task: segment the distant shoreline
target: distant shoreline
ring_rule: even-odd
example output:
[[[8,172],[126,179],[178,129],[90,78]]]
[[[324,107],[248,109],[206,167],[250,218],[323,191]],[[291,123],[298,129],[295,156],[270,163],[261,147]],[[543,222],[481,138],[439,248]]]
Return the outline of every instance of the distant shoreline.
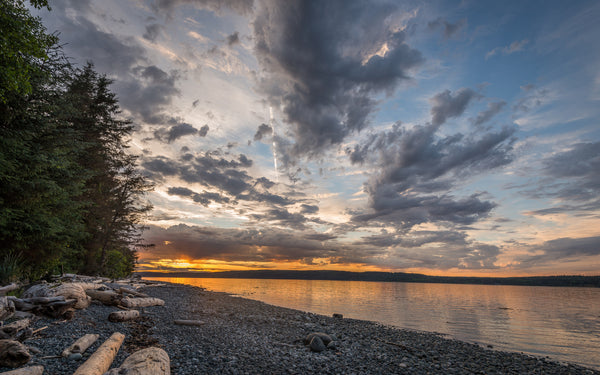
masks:
[[[575,275],[553,276],[505,277],[466,277],[430,276],[422,274],[410,273],[365,272],[331,271],[304,271],[282,270],[251,270],[246,271],[200,272],[160,272],[148,271],[136,272],[139,276],[146,277],[206,278],[236,278],[259,279],[287,279],[310,280],[359,281],[392,282],[443,283],[448,284],[504,285],[527,286],[588,287],[600,287],[600,276],[581,276]]]

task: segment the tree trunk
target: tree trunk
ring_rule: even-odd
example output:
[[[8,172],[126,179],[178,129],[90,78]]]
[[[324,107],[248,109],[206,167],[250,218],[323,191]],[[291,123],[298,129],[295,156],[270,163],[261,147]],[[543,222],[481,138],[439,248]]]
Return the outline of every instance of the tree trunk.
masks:
[[[99,335],[97,334],[86,334],[77,340],[70,346],[62,352],[62,356],[66,358],[73,353],[83,353],[98,339]]]
[[[35,297],[49,297],[62,296],[66,299],[76,299],[76,303],[73,307],[76,309],[80,309],[87,308],[91,302],[91,298],[86,295],[85,290],[80,283],[63,283],[59,284],[37,284],[28,289],[23,295],[24,299]]]
[[[105,305],[111,306],[115,306],[119,305],[123,296],[119,294],[112,290],[107,290],[103,291],[90,289],[85,291],[86,294],[93,299],[99,301]]]
[[[2,321],[9,318],[14,314],[15,310],[15,306],[13,302],[9,298],[5,297],[0,297],[0,320]]]
[[[0,339],[12,339],[16,336],[19,331],[28,327],[31,323],[31,319],[22,319],[0,327]]]
[[[140,350],[127,357],[119,368],[113,369],[104,375],[117,375],[121,374],[134,375],[170,375],[170,360],[168,354],[162,349],[153,347]]]
[[[128,308],[146,307],[153,306],[164,306],[164,301],[160,299],[151,297],[145,298],[134,298],[124,297],[121,302],[121,305]]]
[[[125,336],[119,332],[115,332],[91,355],[89,359],[80,366],[72,375],[102,375],[108,370],[124,340]]]
[[[127,321],[135,319],[139,317],[139,311],[135,310],[128,310],[124,311],[119,311],[113,312],[109,314],[108,319],[111,322],[120,322]]]
[[[6,286],[0,287],[0,296],[3,296],[7,294],[5,293],[19,289],[20,286],[18,284],[14,283],[13,283]]]
[[[11,340],[0,340],[0,366],[5,367],[9,367],[13,368],[18,367],[26,363],[30,360],[31,356],[28,351],[27,347],[21,343],[17,341]]]

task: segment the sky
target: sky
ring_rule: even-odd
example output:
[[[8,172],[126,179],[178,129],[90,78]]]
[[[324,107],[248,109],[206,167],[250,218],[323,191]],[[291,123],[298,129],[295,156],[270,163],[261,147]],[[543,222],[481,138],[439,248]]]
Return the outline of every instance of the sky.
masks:
[[[130,150],[139,155],[140,170],[156,187],[147,197],[155,207],[148,217],[144,240],[156,246],[139,251],[139,270],[201,270],[290,269],[415,272],[432,275],[495,276],[580,274],[600,276],[600,47],[600,1],[382,1],[332,0],[325,1],[225,0],[50,0],[51,10],[34,10],[50,32],[58,32],[65,53],[77,67],[93,61],[97,71],[111,78],[124,116],[135,123]]]

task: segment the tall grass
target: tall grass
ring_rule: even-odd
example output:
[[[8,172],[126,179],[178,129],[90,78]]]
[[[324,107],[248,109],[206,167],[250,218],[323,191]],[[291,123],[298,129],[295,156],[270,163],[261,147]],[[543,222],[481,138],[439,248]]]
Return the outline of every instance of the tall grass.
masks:
[[[4,285],[18,280],[23,276],[24,266],[24,260],[21,253],[11,250],[6,253],[0,258],[0,285]]]

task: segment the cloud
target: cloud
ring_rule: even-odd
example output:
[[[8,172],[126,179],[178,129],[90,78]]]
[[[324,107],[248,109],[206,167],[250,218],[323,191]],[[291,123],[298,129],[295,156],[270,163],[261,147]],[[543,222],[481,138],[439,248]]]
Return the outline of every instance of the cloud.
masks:
[[[252,12],[253,4],[253,0],[155,0],[152,4],[153,10],[157,13],[166,15],[168,19],[171,18],[174,10],[177,7],[185,5],[190,5],[202,9],[207,9],[214,12],[219,13],[225,9],[229,9],[240,14],[245,15]]]
[[[516,258],[518,268],[528,268],[545,264],[549,264],[565,260],[576,257],[580,258],[587,256],[596,256],[600,255],[600,237],[596,236],[591,237],[573,238],[560,238],[548,241],[538,245],[529,245],[525,247],[534,255],[524,255]]]
[[[208,128],[210,127],[206,124],[199,129],[198,134],[201,137],[205,137],[207,135],[210,128]]]
[[[491,50],[486,54],[485,58],[486,60],[498,54],[508,55],[520,51],[522,51],[529,41],[526,39],[522,39],[524,40],[516,41],[512,42],[510,45],[502,47],[497,47]]]
[[[188,188],[182,187],[170,187],[167,192],[170,195],[174,195],[191,198],[195,202],[202,204],[204,206],[208,206],[211,202],[220,203],[229,203],[230,199],[218,193],[210,192],[205,191],[201,193],[197,193]]]
[[[264,124],[259,125],[257,131],[254,136],[254,141],[259,141],[263,139],[263,137],[270,136],[273,134],[273,130],[271,126],[268,125],[263,123]]]
[[[453,94],[450,90],[446,90],[437,94],[429,100],[432,105],[431,109],[432,121],[432,125],[439,126],[446,122],[446,119],[460,116],[465,111],[467,106],[472,100],[480,97],[481,96],[471,89],[467,88],[461,88]]]
[[[228,46],[232,46],[240,43],[239,34],[237,31],[227,36],[226,41]]]
[[[198,130],[191,125],[186,123],[180,123],[169,128],[161,128],[153,132],[155,137],[155,138],[166,143],[170,143],[184,136],[197,134]]]
[[[444,18],[440,17],[435,20],[428,23],[428,28],[431,30],[437,29],[441,27],[443,28],[443,34],[446,39],[450,38],[454,35],[466,25],[466,19],[462,19],[453,24],[448,22]]]
[[[162,25],[158,24],[151,24],[145,26],[145,33],[143,34],[143,38],[152,42],[155,42],[158,37],[163,30],[164,28]]]
[[[267,95],[273,108],[282,108],[285,122],[290,125],[294,142],[287,151],[295,157],[302,156],[316,157],[330,147],[338,145],[350,134],[364,128],[377,105],[373,95],[392,92],[401,82],[409,80],[411,70],[424,62],[421,53],[407,45],[405,33],[390,22],[400,10],[395,2],[366,3],[359,1],[302,2],[297,1],[267,1],[258,6],[253,24],[255,45],[255,52],[262,69],[258,85],[260,91]]]
[[[488,121],[494,116],[502,110],[506,105],[506,101],[500,101],[498,102],[491,102],[487,104],[487,109],[479,113],[473,122],[475,126],[480,126]]]
[[[479,193],[462,198],[456,198],[450,193],[453,187],[474,175],[509,164],[512,160],[513,135],[516,129],[509,127],[493,132],[476,131],[466,136],[461,134],[442,136],[436,134],[439,126],[430,124],[408,128],[397,122],[389,131],[371,134],[363,143],[346,150],[352,162],[369,165],[375,172],[365,185],[365,190],[369,196],[369,211],[354,214],[352,221],[363,226],[371,222],[392,223],[403,228],[411,228],[416,225],[428,222],[443,222],[464,225],[471,224],[487,216],[497,204],[480,199]],[[457,114],[461,110],[449,110],[450,106],[444,106],[434,116],[438,123],[447,116]],[[457,100],[458,95],[453,99],[444,102],[461,102],[456,107],[463,108],[466,100]],[[439,104],[439,100],[434,102],[434,106]]]

